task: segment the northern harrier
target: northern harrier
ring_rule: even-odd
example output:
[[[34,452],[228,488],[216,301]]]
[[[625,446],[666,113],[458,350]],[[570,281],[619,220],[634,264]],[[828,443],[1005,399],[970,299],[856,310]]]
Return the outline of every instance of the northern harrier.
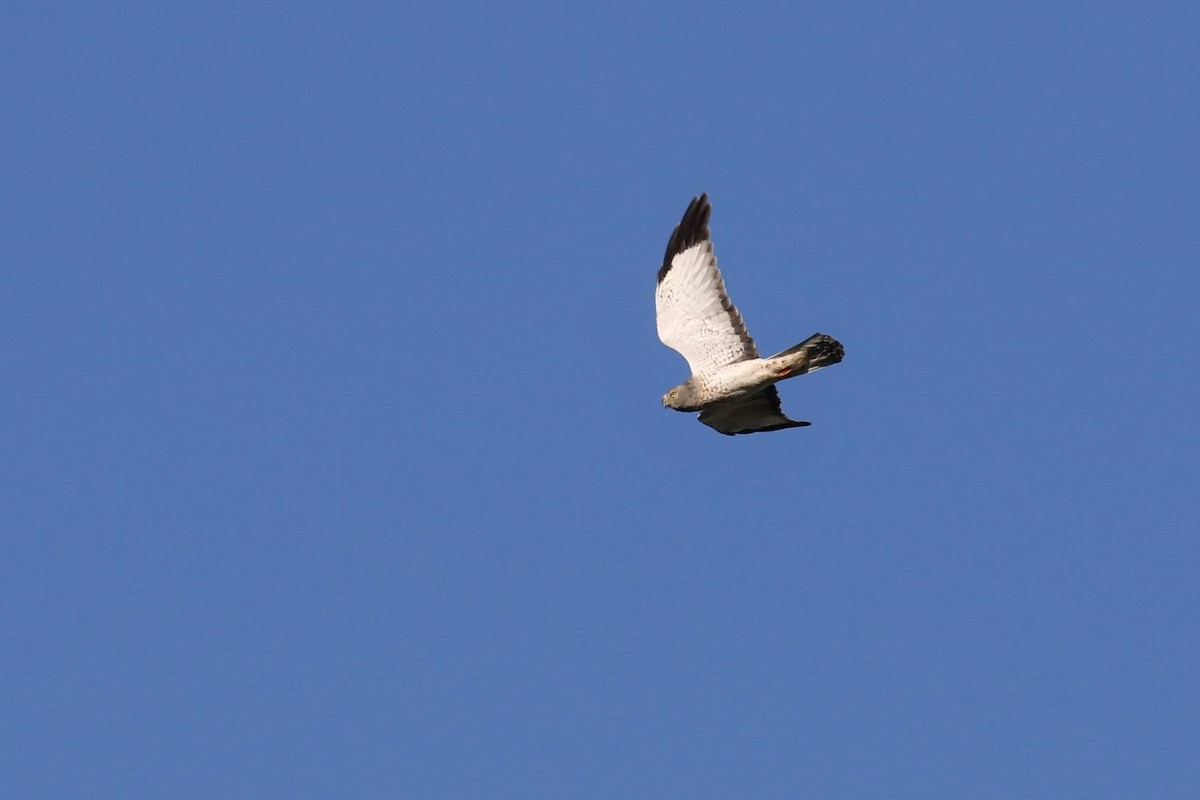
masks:
[[[728,298],[714,253],[708,222],[712,210],[706,193],[693,199],[671,237],[657,279],[656,304],[658,336],[664,344],[680,353],[690,365],[691,377],[663,395],[663,406],[685,412],[700,412],[699,421],[727,435],[809,426],[811,422],[790,420],[783,412],[775,383],[837,363],[843,359],[843,346],[831,337],[818,332],[801,343],[763,360],[747,331],[741,315]]]

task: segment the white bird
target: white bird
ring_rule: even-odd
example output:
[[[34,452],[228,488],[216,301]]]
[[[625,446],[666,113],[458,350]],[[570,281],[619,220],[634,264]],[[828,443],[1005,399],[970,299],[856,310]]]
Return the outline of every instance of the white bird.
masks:
[[[790,420],[783,412],[775,383],[840,362],[845,354],[842,344],[821,332],[769,358],[761,358],[740,314],[728,298],[714,252],[708,222],[712,210],[706,193],[692,200],[670,239],[657,279],[656,300],[657,330],[662,343],[682,354],[691,368],[691,377],[663,395],[663,406],[685,412],[700,412],[699,421],[726,435],[808,426],[811,422]]]

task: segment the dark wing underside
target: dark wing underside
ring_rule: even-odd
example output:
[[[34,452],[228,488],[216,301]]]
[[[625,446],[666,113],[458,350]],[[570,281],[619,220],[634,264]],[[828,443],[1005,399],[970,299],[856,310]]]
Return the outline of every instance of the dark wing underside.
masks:
[[[790,420],[782,411],[780,397],[774,385],[744,399],[712,406],[702,411],[698,417],[701,422],[726,435],[731,435],[778,430],[795,427],[809,426],[811,422]]]

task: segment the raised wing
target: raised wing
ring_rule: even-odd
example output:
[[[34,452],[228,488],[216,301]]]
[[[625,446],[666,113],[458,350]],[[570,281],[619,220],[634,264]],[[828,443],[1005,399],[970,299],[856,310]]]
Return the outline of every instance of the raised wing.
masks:
[[[762,391],[741,400],[708,407],[699,414],[699,421],[726,435],[730,435],[777,430],[795,427],[810,426],[810,422],[792,420],[782,413],[780,398],[777,390],[773,384]]]
[[[693,375],[706,373],[724,365],[758,357],[758,351],[744,324],[740,313],[728,298],[714,252],[708,222],[711,212],[707,193],[693,199],[669,241],[662,266],[658,272],[656,296],[657,330],[662,342],[682,355],[687,360]]]

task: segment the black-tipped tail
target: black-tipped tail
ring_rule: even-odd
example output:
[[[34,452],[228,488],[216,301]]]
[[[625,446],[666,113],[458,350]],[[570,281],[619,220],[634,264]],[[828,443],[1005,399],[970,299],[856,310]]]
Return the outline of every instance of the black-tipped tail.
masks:
[[[803,371],[796,371],[798,375],[838,363],[844,358],[844,348],[842,344],[828,335],[817,333],[800,343],[771,357],[776,358],[803,353],[805,354]]]

